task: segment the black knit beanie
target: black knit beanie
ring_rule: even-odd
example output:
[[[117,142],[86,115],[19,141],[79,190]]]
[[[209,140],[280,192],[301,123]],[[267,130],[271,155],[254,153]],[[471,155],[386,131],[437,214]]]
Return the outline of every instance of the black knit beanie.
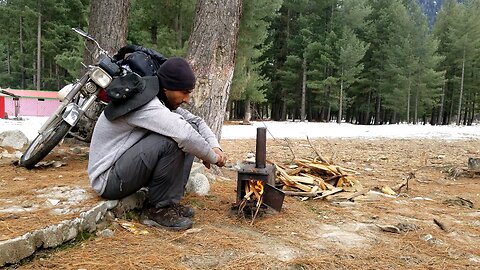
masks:
[[[191,67],[187,61],[183,58],[177,57],[173,57],[164,62],[158,70],[157,73],[161,87],[171,90],[191,90],[195,88],[195,84],[196,80],[195,75]]]

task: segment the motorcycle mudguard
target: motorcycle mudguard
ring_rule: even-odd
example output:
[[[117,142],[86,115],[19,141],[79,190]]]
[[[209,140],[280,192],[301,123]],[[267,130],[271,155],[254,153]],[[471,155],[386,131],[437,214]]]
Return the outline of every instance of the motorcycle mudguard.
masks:
[[[63,120],[73,127],[79,121],[80,117],[81,108],[76,104],[75,103],[71,103],[67,105],[63,114],[62,115]]]

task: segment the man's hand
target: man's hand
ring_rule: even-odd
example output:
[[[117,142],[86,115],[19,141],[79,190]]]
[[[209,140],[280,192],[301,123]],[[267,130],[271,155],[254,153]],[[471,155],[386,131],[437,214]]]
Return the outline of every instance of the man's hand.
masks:
[[[227,160],[227,158],[225,154],[221,149],[216,147],[217,148],[213,148],[214,151],[217,155],[217,161],[216,165],[220,167],[224,167]]]
[[[217,163],[214,164],[220,167],[223,167],[225,164],[227,159],[226,156],[223,151],[219,148],[213,148],[212,150],[216,153],[217,157]],[[210,169],[211,165],[210,163],[206,161],[202,161],[202,162],[206,168]]]
[[[206,161],[202,161],[202,162],[207,169],[210,169],[211,165],[210,163]]]

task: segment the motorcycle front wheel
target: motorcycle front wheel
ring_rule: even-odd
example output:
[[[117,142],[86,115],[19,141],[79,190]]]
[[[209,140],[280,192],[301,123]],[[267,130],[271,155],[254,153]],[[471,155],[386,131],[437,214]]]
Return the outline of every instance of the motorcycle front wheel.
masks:
[[[27,149],[23,154],[20,160],[20,165],[25,167],[28,169],[32,169],[40,161],[49,154],[52,149],[63,139],[70,129],[71,127],[67,122],[63,121],[62,117],[56,115],[56,118],[46,127],[44,131],[38,134],[38,135],[32,142]]]

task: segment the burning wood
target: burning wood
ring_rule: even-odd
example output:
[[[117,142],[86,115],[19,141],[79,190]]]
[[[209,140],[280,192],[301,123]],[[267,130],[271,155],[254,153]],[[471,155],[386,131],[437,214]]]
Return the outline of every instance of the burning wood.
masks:
[[[355,179],[354,174],[358,174],[356,171],[321,161],[310,159],[294,159],[294,165],[287,166],[283,166],[275,164],[278,174],[278,178],[284,185],[284,190],[287,195],[309,197],[316,199],[319,199],[342,191],[357,192],[363,189],[362,188],[361,184]]]
[[[245,196],[244,196],[242,201],[239,206],[238,213],[242,213],[247,205],[248,202],[251,202],[251,206],[255,205],[255,210],[251,223],[252,225],[256,217],[263,202],[264,185],[263,181],[257,180],[250,180],[248,181],[244,181],[245,183]],[[252,198],[252,194],[253,196],[255,198]]]

